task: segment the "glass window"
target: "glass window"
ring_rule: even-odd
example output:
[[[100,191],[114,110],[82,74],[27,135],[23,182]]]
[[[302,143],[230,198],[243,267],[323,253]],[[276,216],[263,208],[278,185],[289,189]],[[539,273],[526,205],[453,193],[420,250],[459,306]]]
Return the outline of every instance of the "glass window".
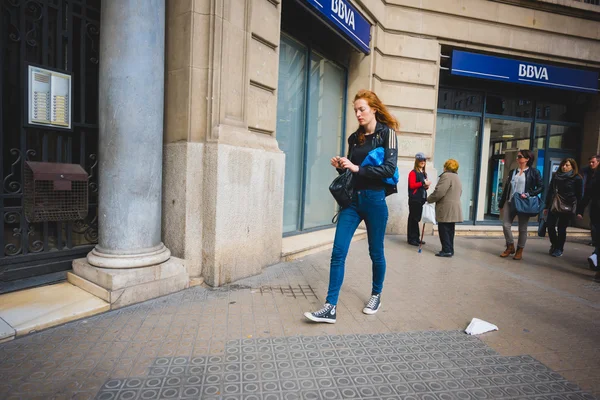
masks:
[[[483,162],[481,166],[481,175],[478,202],[478,211],[477,220],[498,220],[499,214],[498,202],[502,195],[503,185],[509,171],[516,163],[516,155],[520,149],[530,149],[530,132],[531,122],[512,121],[499,119],[486,119],[484,125],[482,155]]]
[[[533,148],[536,149],[545,149],[546,144],[547,128],[547,124],[536,124],[534,132],[534,139]]]
[[[546,138],[547,134],[548,126],[547,124],[536,124],[534,132],[535,132],[533,147],[533,151],[537,151],[536,164],[536,168],[543,174],[545,163],[545,154]]]
[[[334,178],[338,175],[336,170],[330,166],[330,160],[332,156],[341,154],[343,111],[345,87],[345,74],[344,70],[321,56],[312,53],[309,83],[308,127],[307,150],[305,210],[303,229],[306,229],[331,224],[331,219],[336,211],[336,203],[332,196],[329,196],[328,188]]]
[[[303,167],[303,153],[305,122],[306,72],[306,48],[293,40],[281,36],[279,68],[276,136],[280,149],[286,154],[285,163],[284,207],[283,228],[284,232],[294,231],[299,229]]]
[[[505,96],[493,95],[488,95],[486,101],[486,112],[491,114],[527,118],[531,118],[532,114],[532,105],[531,101],[527,99],[509,98]]]
[[[453,89],[444,88],[440,88],[440,92],[438,98],[438,108],[441,109],[472,112],[482,112],[483,97],[481,94]]]
[[[553,149],[572,150],[574,151],[578,149],[581,141],[581,129],[578,127],[571,127],[565,126],[551,125],[550,128],[549,144],[549,148]]]
[[[475,180],[478,160],[478,135],[480,127],[480,118],[474,117],[442,114],[438,114],[435,143],[434,166],[440,175],[443,171],[443,166],[446,160],[451,158],[457,160],[459,164],[459,169],[458,173],[463,187],[463,193],[461,197],[463,212],[463,218],[466,220],[473,220],[473,214],[474,199],[476,184]]]
[[[547,102],[538,102],[536,106],[536,114],[538,118],[546,120],[569,122],[579,122],[579,116],[578,116],[574,106],[568,106],[565,104],[559,104]]]
[[[501,155],[505,153],[509,150],[518,149],[520,148],[525,149],[529,149],[531,123],[527,122],[513,121],[497,119],[489,119],[490,123],[490,144],[494,147],[493,155]]]
[[[276,138],[281,149],[286,155],[285,168],[283,233],[287,233],[329,225],[336,210],[335,200],[329,194],[328,187],[337,174],[330,164],[331,157],[342,154],[342,133],[346,74],[345,70],[323,57],[309,50],[289,37],[282,35],[281,40],[279,71]],[[306,57],[310,57],[310,69],[307,76],[307,61]]]

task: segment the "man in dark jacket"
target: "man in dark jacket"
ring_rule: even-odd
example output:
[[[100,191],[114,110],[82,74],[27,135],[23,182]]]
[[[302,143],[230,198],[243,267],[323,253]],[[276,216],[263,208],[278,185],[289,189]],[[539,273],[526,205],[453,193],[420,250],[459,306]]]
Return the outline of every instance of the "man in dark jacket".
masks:
[[[600,164],[600,155],[596,155],[589,158],[588,162],[588,166],[582,169],[583,184],[584,184],[582,197],[585,193],[589,188],[590,188],[591,184]],[[593,224],[590,223],[591,235],[591,241],[590,245],[595,246],[597,242],[597,234]]]
[[[582,201],[579,205],[577,209],[578,218],[581,219],[586,207],[590,204],[590,216],[591,222],[597,232],[600,232],[600,174],[594,174],[590,182],[588,182],[588,187],[586,190]],[[596,242],[594,252],[588,259],[589,265],[591,269],[598,271],[598,256],[600,253],[600,243]],[[600,279],[600,273],[596,275],[596,279]]]

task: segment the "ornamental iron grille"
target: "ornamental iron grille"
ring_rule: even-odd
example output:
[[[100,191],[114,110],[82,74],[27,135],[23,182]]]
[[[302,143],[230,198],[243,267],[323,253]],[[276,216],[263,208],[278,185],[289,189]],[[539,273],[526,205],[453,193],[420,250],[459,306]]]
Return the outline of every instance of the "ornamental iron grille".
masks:
[[[98,169],[98,96],[100,0],[0,0],[0,152],[2,159],[0,166],[0,283],[70,269],[73,259],[85,256],[97,241]],[[25,184],[26,162],[77,164],[87,173],[87,217],[75,221],[45,222],[28,221],[25,211]],[[71,129],[28,124],[28,70],[31,65],[71,75],[72,89]]]

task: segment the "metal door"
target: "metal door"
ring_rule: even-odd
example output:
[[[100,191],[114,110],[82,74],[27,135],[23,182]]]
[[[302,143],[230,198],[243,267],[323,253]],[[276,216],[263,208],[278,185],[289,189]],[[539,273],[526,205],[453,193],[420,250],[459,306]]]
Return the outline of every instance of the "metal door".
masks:
[[[99,34],[100,0],[0,0],[0,116],[0,180],[0,284],[24,278],[70,269],[72,260],[85,255],[97,240],[97,185]],[[56,222],[28,223],[23,212],[23,173],[25,161],[79,163],[89,174],[89,214],[85,220],[60,223]],[[27,125],[27,69],[29,65],[65,72],[72,75],[72,129]]]

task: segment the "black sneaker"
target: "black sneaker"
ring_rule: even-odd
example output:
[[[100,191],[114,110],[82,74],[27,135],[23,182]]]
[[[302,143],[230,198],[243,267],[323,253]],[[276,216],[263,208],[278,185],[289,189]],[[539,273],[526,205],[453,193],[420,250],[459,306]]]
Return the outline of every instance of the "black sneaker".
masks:
[[[334,323],[336,322],[336,306],[328,303],[326,303],[321,310],[314,312],[304,312],[304,316],[308,319],[315,322]]]
[[[552,253],[551,255],[554,257],[561,257],[563,255],[563,251],[559,250],[560,249],[555,249]]]
[[[376,313],[379,309],[381,305],[381,294],[376,294],[378,295],[372,295],[366,305],[363,309],[363,313],[371,315]]]
[[[554,246],[551,246],[549,250],[548,254],[551,255],[553,254],[555,250]]]

